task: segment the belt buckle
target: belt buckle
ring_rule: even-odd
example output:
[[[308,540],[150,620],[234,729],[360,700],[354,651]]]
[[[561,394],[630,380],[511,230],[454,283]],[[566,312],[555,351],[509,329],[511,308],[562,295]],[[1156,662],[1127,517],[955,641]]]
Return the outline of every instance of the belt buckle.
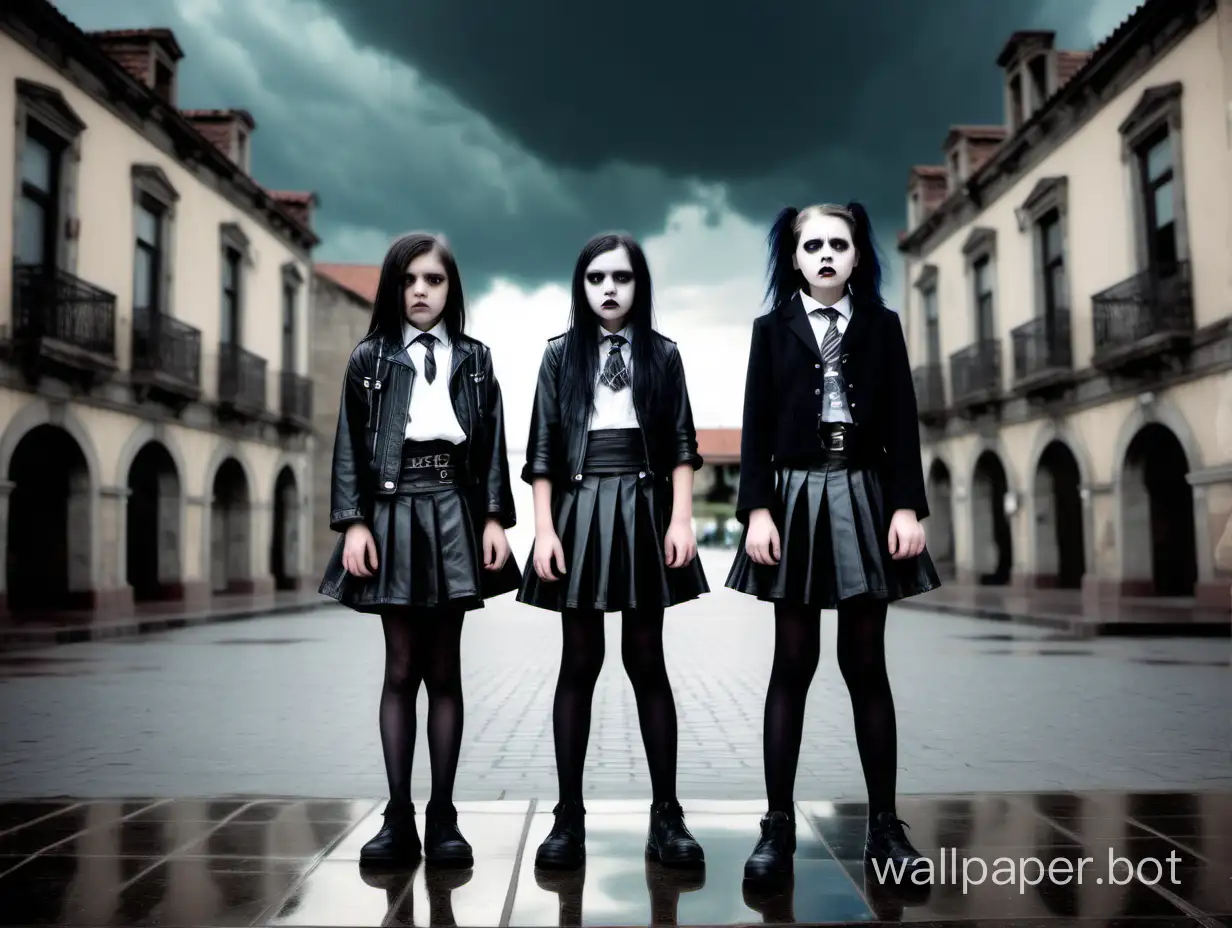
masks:
[[[441,482],[448,482],[449,477],[449,473],[447,468],[442,468],[439,472]]]
[[[844,429],[839,428],[830,433],[830,439],[829,450],[842,452],[841,451],[845,450],[845,441],[846,433]]]

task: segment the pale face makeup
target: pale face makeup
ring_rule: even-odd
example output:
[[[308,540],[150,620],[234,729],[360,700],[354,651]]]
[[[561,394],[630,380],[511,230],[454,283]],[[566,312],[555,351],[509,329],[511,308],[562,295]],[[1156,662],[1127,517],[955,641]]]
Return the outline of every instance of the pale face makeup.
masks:
[[[606,330],[613,333],[619,331],[632,307],[635,290],[635,279],[627,250],[623,246],[596,256],[587,267],[584,276],[585,292],[591,309],[599,318],[601,326]]]
[[[858,262],[858,253],[854,245],[851,227],[842,217],[830,215],[813,215],[808,218],[799,230],[798,241],[793,257],[793,266],[800,271],[808,285],[810,295],[825,305],[832,305],[842,297],[849,279]]]
[[[407,319],[413,327],[421,331],[428,331],[437,323],[444,309],[448,292],[448,276],[443,263],[435,249],[412,259],[403,275],[405,313]]]

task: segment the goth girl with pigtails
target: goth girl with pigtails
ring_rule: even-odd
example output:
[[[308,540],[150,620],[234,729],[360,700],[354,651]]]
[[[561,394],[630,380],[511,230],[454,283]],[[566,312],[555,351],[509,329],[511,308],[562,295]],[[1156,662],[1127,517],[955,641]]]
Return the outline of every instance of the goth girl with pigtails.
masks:
[[[562,655],[552,711],[559,792],[553,827],[536,852],[536,866],[545,870],[576,871],[585,861],[585,813],[582,788],[594,690],[604,658],[604,612],[621,612],[621,656],[634,690],[653,791],[646,855],[667,866],[703,866],[703,851],[688,830],[676,795],[677,717],[663,652],[664,610],[710,591],[697,554],[692,521],[693,473],[701,464],[682,361],[676,344],[654,329],[651,279],[644,253],[632,237],[605,233],[588,241],[577,259],[572,278],[572,310],[569,331],[549,341],[541,363],[522,478],[533,486],[535,538],[517,600],[562,614]]]
[[[880,291],[881,271],[869,218],[860,203],[782,209],[769,236],[769,312],[755,320],[746,379],[737,514],[745,529],[725,585],[774,604],[775,649],[764,714],[764,760],[768,805],[758,842],[745,867],[745,880],[762,881],[791,876],[795,846],[794,786],[808,690],[819,660],[821,609],[838,609],[837,661],[849,692],[868,799],[865,858],[896,861],[910,873],[924,864],[905,834],[895,806],[897,743],[895,709],[885,663],[884,635],[888,603],[940,586],[920,522],[927,517],[915,394],[899,315],[884,304]]]

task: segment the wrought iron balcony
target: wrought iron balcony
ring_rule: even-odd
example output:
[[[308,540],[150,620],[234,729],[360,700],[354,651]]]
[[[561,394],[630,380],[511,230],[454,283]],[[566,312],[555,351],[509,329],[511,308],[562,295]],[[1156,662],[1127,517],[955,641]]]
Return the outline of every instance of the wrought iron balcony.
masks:
[[[18,264],[14,267],[12,344],[34,375],[41,373],[44,366],[52,366],[61,371],[92,376],[116,368],[115,312],[116,296],[60,269]]]
[[[251,417],[257,417],[266,410],[266,360],[236,344],[223,342],[219,347],[219,374],[218,397],[220,407],[232,412]]]
[[[946,409],[943,369],[940,363],[934,362],[918,366],[913,372],[913,379],[919,418],[923,421],[932,422],[942,418]]]
[[[1139,273],[1092,296],[1094,347],[1092,365],[1105,370],[1123,367],[1159,356],[1168,350],[1187,344],[1193,333],[1194,321],[1190,263],[1183,261],[1164,269],[1151,269]]]
[[[950,359],[953,403],[956,407],[970,407],[997,401],[1001,396],[1002,391],[1001,360],[1001,343],[999,339],[985,339],[976,342],[953,354]]]
[[[1074,374],[1071,330],[1071,315],[1068,309],[1055,309],[1051,315],[1037,317],[1013,329],[1011,333],[1012,339],[1015,389],[1024,393],[1041,390],[1072,381]]]
[[[281,415],[284,423],[302,429],[310,429],[312,422],[312,382],[308,378],[290,371],[283,370],[281,374]]]
[[[199,329],[165,314],[142,309],[134,309],[132,376],[133,382],[174,400],[192,400],[200,396],[201,378],[201,334]]]

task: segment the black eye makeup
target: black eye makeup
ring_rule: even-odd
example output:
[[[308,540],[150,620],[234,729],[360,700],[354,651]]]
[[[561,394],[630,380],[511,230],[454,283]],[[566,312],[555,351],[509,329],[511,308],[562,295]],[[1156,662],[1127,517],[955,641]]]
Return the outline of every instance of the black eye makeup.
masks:
[[[836,237],[829,240],[830,247],[836,252],[840,252],[844,251],[850,247],[850,241],[840,237]],[[805,242],[803,247],[807,253],[813,253],[819,250],[824,243],[822,239],[810,239]]]
[[[445,275],[433,273],[424,275],[425,282],[430,286],[439,286],[444,283],[446,279]],[[415,275],[407,273],[403,277],[403,283],[404,287],[409,287],[413,285],[416,279]]]
[[[617,283],[623,284],[631,282],[634,278],[632,272],[624,271],[618,271],[613,273],[613,280]],[[592,272],[586,275],[586,280],[592,285],[598,285],[602,283],[607,275],[601,272]]]

